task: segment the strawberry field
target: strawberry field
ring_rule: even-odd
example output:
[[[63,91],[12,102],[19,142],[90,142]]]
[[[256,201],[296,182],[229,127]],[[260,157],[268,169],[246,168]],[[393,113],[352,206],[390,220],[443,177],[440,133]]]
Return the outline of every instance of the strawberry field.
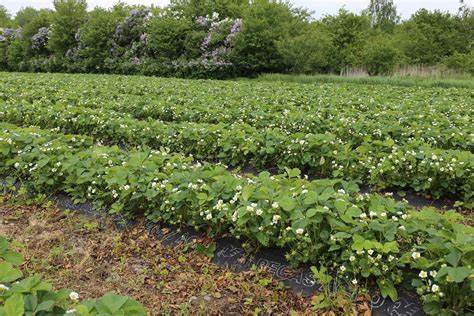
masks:
[[[398,286],[412,288],[421,295],[426,313],[460,313],[474,301],[474,235],[469,213],[473,206],[474,176],[473,93],[469,89],[404,87],[382,85],[269,83],[250,81],[207,81],[99,75],[28,74],[0,73],[0,172],[10,184],[20,179],[32,192],[66,192],[77,202],[92,201],[96,208],[133,217],[144,216],[155,222],[190,226],[214,236],[228,234],[245,241],[251,248],[280,247],[285,249],[287,259],[295,266],[307,263],[326,267],[348,286],[360,290],[374,286],[386,297],[396,300]],[[432,207],[416,209],[407,203],[376,192],[388,188],[399,191],[408,191],[428,197],[453,200],[464,211],[438,210]],[[372,193],[362,194],[359,187],[363,184],[371,185]],[[249,166],[258,172],[245,174],[239,170]]]

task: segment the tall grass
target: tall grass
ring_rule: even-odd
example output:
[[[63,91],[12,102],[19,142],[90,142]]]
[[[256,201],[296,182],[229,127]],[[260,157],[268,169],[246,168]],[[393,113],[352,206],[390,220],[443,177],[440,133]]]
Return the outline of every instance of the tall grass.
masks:
[[[264,74],[253,80],[262,81],[291,82],[307,84],[322,83],[350,83],[357,84],[380,85],[410,86],[433,87],[437,87],[448,88],[452,87],[463,88],[469,88],[474,89],[474,77],[469,75],[459,75],[446,78],[430,77],[417,77],[409,76],[405,77],[397,76],[386,77],[376,76],[370,77],[366,76],[358,77],[350,77],[334,75],[296,75],[274,74]]]

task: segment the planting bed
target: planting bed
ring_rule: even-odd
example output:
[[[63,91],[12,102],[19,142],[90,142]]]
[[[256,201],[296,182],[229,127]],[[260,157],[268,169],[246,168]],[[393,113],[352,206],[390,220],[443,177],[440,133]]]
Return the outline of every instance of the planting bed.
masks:
[[[362,193],[358,183],[366,183],[375,189],[394,188],[398,191],[411,190],[434,197],[457,200],[467,214],[472,207],[474,182],[473,169],[472,93],[465,89],[457,89],[375,86],[281,84],[277,87],[267,83],[195,81],[112,76],[1,74],[0,118],[3,122],[0,127],[0,173],[8,175],[6,182],[24,181],[25,187],[39,193],[66,192],[75,203],[90,201],[96,210],[105,210],[130,218],[141,214],[154,223],[193,228],[212,237],[231,237],[242,241],[244,248],[256,249],[277,247],[285,252],[285,265],[297,266],[314,265],[313,274],[317,282],[328,278],[322,267],[332,270],[337,281],[356,291],[375,286],[383,298],[398,299],[398,288],[417,289],[427,313],[455,313],[469,307],[474,299],[473,260],[473,228],[466,224],[470,221],[454,210],[442,212],[432,207],[414,208],[405,201],[374,193]],[[260,174],[241,174],[238,169],[250,163]],[[220,247],[215,260],[228,251]],[[238,168],[230,171],[221,162]],[[264,170],[277,169],[277,175]],[[276,265],[268,263],[270,271]]]

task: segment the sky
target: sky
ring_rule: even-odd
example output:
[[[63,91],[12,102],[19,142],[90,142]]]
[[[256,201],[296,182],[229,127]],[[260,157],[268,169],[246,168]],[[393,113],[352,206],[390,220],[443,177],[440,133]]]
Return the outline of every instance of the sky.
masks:
[[[303,7],[314,11],[314,17],[318,18],[327,14],[336,14],[339,9],[343,6],[348,10],[355,12],[359,12],[367,7],[370,0],[289,0],[296,6]],[[402,19],[409,18],[415,12],[422,7],[431,10],[436,9],[456,13],[459,6],[459,0],[393,0]],[[13,16],[21,7],[31,6],[37,8],[52,8],[52,0],[0,0],[0,4],[4,5]],[[165,5],[170,2],[167,0],[123,0],[121,1],[130,4],[142,4],[147,5],[151,4],[160,5]],[[88,0],[88,6],[90,10],[96,6],[109,7],[119,1],[117,0]],[[465,0],[465,3],[474,7],[474,0]]]

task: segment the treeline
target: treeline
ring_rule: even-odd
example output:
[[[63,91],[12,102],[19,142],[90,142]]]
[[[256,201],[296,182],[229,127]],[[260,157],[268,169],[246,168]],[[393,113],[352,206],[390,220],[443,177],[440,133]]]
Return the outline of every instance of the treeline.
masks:
[[[358,15],[341,8],[337,15],[327,15],[318,20],[311,19],[311,12],[284,2],[267,0],[174,0],[166,7],[127,6],[121,2],[110,9],[96,7],[88,12],[86,0],[54,0],[54,10],[23,8],[12,18],[4,7],[0,7],[0,70],[12,71],[110,73],[209,78],[220,78],[257,75],[261,73],[339,73],[348,67],[366,69],[370,75],[388,75],[398,67],[410,65],[434,66],[474,74],[474,11],[462,2],[456,14],[420,9],[407,20],[401,22],[392,0],[372,0],[368,8]]]

